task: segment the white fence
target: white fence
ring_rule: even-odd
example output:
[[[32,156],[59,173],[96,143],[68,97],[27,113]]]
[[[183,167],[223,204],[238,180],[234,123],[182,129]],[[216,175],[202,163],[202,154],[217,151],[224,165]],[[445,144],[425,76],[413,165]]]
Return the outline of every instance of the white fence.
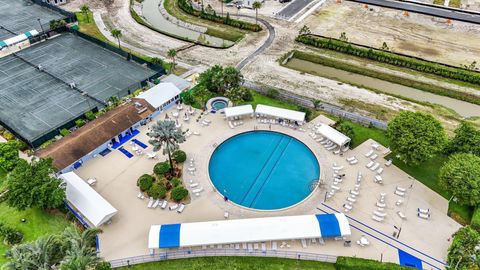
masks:
[[[158,261],[162,261],[176,259],[182,259],[200,257],[236,256],[255,257],[269,257],[284,258],[302,260],[309,260],[333,263],[337,260],[337,256],[302,252],[286,251],[260,251],[256,250],[254,251],[230,249],[217,249],[213,250],[209,249],[205,250],[183,250],[168,252],[163,252],[151,255],[146,255],[119,259],[110,261],[113,268]]]

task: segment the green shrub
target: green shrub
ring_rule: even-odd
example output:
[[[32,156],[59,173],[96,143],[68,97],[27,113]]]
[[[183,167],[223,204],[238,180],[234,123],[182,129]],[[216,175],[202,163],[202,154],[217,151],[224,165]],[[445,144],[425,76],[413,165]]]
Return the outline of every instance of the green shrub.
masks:
[[[180,186],[182,182],[180,182],[182,181],[178,178],[175,177],[170,180],[172,186],[175,187]]]
[[[87,120],[91,121],[95,119],[96,118],[95,114],[91,111],[89,111],[85,113],[85,116]]]
[[[472,216],[471,223],[471,227],[476,230],[480,232],[480,206],[476,208]]]
[[[144,173],[137,181],[137,185],[143,193],[144,192],[148,190],[152,187],[154,180],[154,179],[151,175],[145,174]]]
[[[165,173],[169,172],[170,168],[170,166],[168,162],[166,160],[165,162],[161,162],[156,164],[154,167],[154,171],[155,175],[159,176],[163,176]]]
[[[188,91],[183,93],[182,98],[183,103],[187,105],[191,105],[195,103],[195,100],[192,94]]]
[[[84,119],[77,119],[75,122],[76,126],[80,128],[81,127],[85,125],[86,123]]]
[[[246,90],[246,92],[245,90],[242,97],[243,101],[250,102],[254,101],[253,95],[252,94],[250,90]]]
[[[351,124],[344,122],[340,122],[336,127],[337,130],[347,136],[353,139],[355,134],[353,126]]]
[[[180,201],[184,199],[188,196],[188,190],[181,186],[176,186],[171,192],[171,198],[175,201]]]
[[[60,135],[64,136],[63,137],[67,136],[70,132],[68,129],[64,128],[59,131]]]
[[[17,229],[3,223],[0,223],[0,237],[4,239],[4,243],[8,244],[9,245],[14,245],[20,243],[23,239],[23,234]]]
[[[393,263],[383,263],[378,261],[360,258],[352,257],[345,257],[339,256],[341,257],[337,257],[337,261],[334,267],[339,270],[362,270],[366,269],[371,270],[407,270],[413,268],[401,266],[397,264]]]
[[[49,140],[45,142],[40,145],[40,149],[44,149],[46,148],[50,145],[54,143],[54,140],[52,139],[50,140]]]
[[[268,88],[266,95],[271,98],[275,98],[274,99],[278,97],[279,93],[279,91],[277,89],[271,88],[269,90]]]
[[[97,263],[96,267],[95,265],[95,270],[108,270],[112,269],[110,263],[105,261],[101,261],[103,262]]]
[[[162,185],[157,183],[154,183],[147,191],[148,196],[149,196],[155,199],[161,199],[165,198],[167,190],[166,190],[165,186]]]
[[[313,114],[312,110],[308,108],[302,106],[298,106],[298,110],[305,113],[306,122],[307,121],[313,120],[311,118]]]
[[[9,141],[15,139],[15,137],[10,131],[6,130],[2,133],[4,134],[2,135],[5,139],[5,140]]]
[[[176,150],[173,154],[173,158],[177,163],[181,163],[185,162],[185,161],[187,157],[185,152],[181,150]]]

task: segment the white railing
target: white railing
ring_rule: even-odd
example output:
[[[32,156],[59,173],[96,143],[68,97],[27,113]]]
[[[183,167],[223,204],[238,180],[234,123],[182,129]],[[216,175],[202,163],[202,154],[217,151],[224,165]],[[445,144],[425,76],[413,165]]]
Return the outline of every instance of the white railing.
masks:
[[[119,259],[110,261],[113,268],[158,261],[162,261],[176,259],[182,259],[200,257],[236,256],[255,257],[271,257],[304,260],[322,261],[323,262],[335,263],[337,259],[337,256],[312,253],[289,251],[263,251],[255,250],[251,251],[240,249],[242,250],[230,249],[211,249],[209,250],[181,250],[177,251],[163,252],[151,255],[146,255]]]

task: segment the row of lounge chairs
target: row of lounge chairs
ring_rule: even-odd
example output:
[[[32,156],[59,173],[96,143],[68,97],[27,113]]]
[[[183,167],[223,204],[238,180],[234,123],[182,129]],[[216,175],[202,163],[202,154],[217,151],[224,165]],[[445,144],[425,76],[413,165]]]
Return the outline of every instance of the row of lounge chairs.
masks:
[[[358,163],[358,159],[354,156],[346,158],[346,160],[350,165],[354,165]]]
[[[200,125],[203,126],[209,126],[211,124],[211,120],[206,119],[202,119],[204,120],[200,121]]]
[[[147,206],[147,208],[152,209],[154,209],[158,207],[163,210],[164,210],[168,207],[170,211],[176,210],[178,213],[182,213],[185,208],[185,204],[181,203],[179,204],[175,203],[168,206],[168,201],[166,200],[161,200],[159,199],[155,200],[154,198],[150,197]],[[137,198],[142,199],[145,197],[142,193],[137,194]]]
[[[354,203],[357,201],[357,198],[360,194],[360,184],[363,177],[361,173],[362,172],[358,172],[357,177],[355,184],[354,189],[349,191],[349,194],[347,198],[346,199],[346,203],[343,204],[344,212],[348,212],[352,210],[353,210]]]
[[[228,121],[229,126],[232,130],[233,129],[238,126],[243,125],[243,121],[239,120],[240,121]]]
[[[372,219],[375,221],[379,222],[383,222],[387,215],[388,214],[384,211],[386,207],[385,201],[386,193],[380,193],[380,197],[376,204],[377,209],[373,211]]]
[[[189,186],[192,190],[192,193],[196,195],[197,197],[200,196],[201,192],[204,190],[203,187],[199,187],[199,184],[194,182],[191,178],[189,181]],[[189,159],[189,166],[187,169],[188,172],[192,175],[194,175],[194,173],[196,170],[195,165],[195,161],[193,157]]]

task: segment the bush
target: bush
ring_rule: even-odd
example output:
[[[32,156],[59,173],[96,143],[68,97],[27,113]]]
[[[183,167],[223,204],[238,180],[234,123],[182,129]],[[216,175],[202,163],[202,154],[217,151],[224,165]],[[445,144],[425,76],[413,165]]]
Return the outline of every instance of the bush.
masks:
[[[5,139],[5,140],[9,141],[15,139],[15,137],[10,131],[6,130],[2,133],[4,134],[2,135]]]
[[[96,118],[95,114],[91,111],[89,111],[85,113],[85,116],[87,120],[91,121],[95,119]]]
[[[52,138],[51,140],[45,141],[45,142],[41,144],[39,148],[41,149],[45,149],[46,148],[55,142],[54,141]]]
[[[250,90],[245,90],[242,97],[243,101],[250,102],[252,102],[254,99],[252,94]]]
[[[311,118],[313,114],[312,110],[308,108],[301,106],[300,107],[299,105],[298,110],[305,113],[305,117],[306,121],[308,121],[312,120]]]
[[[170,180],[171,184],[173,187],[177,187],[181,185],[182,182],[181,181],[179,178],[173,177],[175,178],[173,178]]]
[[[479,232],[480,232],[480,206],[476,208],[472,216],[471,223],[471,227]]]
[[[339,256],[341,257],[337,257],[337,261],[334,267],[339,270],[361,270],[365,269],[372,270],[407,270],[413,268],[401,266],[397,264],[393,263],[383,263],[378,261],[360,258],[352,257],[345,257]]]
[[[97,264],[95,268],[95,270],[108,270],[112,269],[110,263],[105,261],[104,261],[97,263]]]
[[[184,92],[182,98],[183,103],[187,105],[191,105],[195,103],[195,100],[192,94],[188,91],[186,92]]]
[[[278,97],[279,93],[279,91],[277,89],[271,88],[269,89],[268,89],[266,94],[268,97],[276,99]]]
[[[188,196],[188,190],[181,186],[176,186],[171,192],[171,197],[173,200],[178,202],[184,199]]]
[[[17,229],[7,225],[3,223],[0,223],[0,238],[1,236],[4,240],[4,244],[5,243],[9,245],[14,245],[20,243],[23,239],[23,234]]]
[[[177,163],[181,163],[185,162],[185,161],[187,157],[185,152],[181,150],[176,150],[173,154],[173,158]]]
[[[70,132],[68,129],[64,128],[59,131],[60,135],[64,136],[63,137],[67,136]]]
[[[154,167],[154,171],[155,175],[159,176],[163,176],[165,173],[169,172],[170,168],[170,166],[168,162],[166,160],[165,162],[161,162],[156,164]]]
[[[80,128],[81,127],[85,125],[86,124],[85,120],[81,119],[77,119],[75,122],[76,126]]]
[[[157,183],[154,183],[148,190],[147,192],[148,196],[149,196],[155,199],[161,199],[165,198],[167,192],[165,186],[162,185]]]
[[[148,190],[152,187],[154,180],[154,179],[151,175],[145,174],[139,178],[137,182],[137,186],[139,187],[142,192],[144,192]]]
[[[353,126],[351,124],[343,122],[341,122],[336,128],[337,130],[350,138],[353,139],[355,134]]]

